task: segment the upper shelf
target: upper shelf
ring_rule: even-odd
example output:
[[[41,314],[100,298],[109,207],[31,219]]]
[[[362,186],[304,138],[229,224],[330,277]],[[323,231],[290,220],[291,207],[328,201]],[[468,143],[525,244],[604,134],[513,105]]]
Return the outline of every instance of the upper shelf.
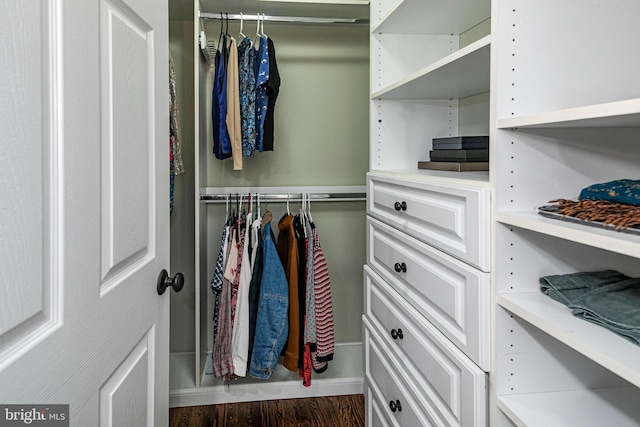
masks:
[[[489,91],[490,83],[490,34],[453,53],[372,94],[371,97],[375,99],[445,99],[452,98],[457,99]]]
[[[423,0],[401,0],[386,13],[375,19],[372,10],[372,32],[377,33],[412,34],[460,34],[490,17],[491,0],[453,0],[445,1]]]
[[[598,127],[640,127],[640,98],[600,104],[554,111],[518,117],[499,119],[497,123],[498,128],[504,129],[515,128],[549,128]]]

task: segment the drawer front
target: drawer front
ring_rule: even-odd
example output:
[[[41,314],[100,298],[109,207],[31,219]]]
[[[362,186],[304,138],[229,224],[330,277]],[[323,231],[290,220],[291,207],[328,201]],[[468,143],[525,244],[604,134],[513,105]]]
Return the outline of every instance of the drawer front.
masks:
[[[375,399],[372,391],[366,385],[364,389],[365,405],[365,426],[370,427],[390,427],[391,425],[388,421],[384,413],[384,411],[380,405],[377,399]]]
[[[393,228],[375,219],[367,217],[367,262],[376,272],[469,357],[483,369],[488,372],[490,363],[490,274],[482,272],[415,239],[402,234]]]
[[[380,402],[380,408],[395,427],[432,426],[439,425],[426,415],[424,409],[414,400],[415,393],[412,389],[411,392],[398,376],[393,367],[393,363],[389,361],[378,343],[372,336],[369,329],[365,325],[364,333],[365,341],[364,345],[365,355],[365,374],[371,398]],[[395,409],[390,405],[396,405]]]
[[[487,409],[487,375],[470,360],[431,324],[427,321],[410,305],[391,289],[372,271],[365,269],[365,322],[369,328],[377,332],[381,346],[386,346],[399,362],[427,402],[433,414],[443,423],[450,426],[482,426],[486,425]]]
[[[484,271],[489,271],[490,265],[490,191],[488,187],[467,187],[409,180],[401,178],[375,175],[370,173],[367,180],[367,213],[398,229],[462,260]]]

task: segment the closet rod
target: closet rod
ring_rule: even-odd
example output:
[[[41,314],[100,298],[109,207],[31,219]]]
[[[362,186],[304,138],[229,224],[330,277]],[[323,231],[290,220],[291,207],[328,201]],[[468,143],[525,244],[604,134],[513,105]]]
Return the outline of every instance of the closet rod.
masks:
[[[272,187],[252,188],[244,188],[240,187],[228,188],[207,188],[200,196],[200,201],[204,203],[225,203],[231,194],[233,200],[237,194],[246,200],[248,194],[252,194],[252,197],[259,193],[261,201],[272,202],[297,202],[302,201],[303,194],[308,194],[311,201],[366,201],[366,186],[346,186],[344,187],[328,187],[324,189],[321,187],[317,188],[311,187],[293,187],[290,192],[285,188]]]
[[[331,24],[336,23],[369,25],[369,19],[353,18],[334,18],[312,17],[273,16],[267,15],[252,15],[228,14],[224,13],[224,19],[235,20],[255,21],[264,19],[265,21],[297,23],[306,23]],[[200,12],[199,17],[202,19],[221,20],[220,13],[206,13]]]

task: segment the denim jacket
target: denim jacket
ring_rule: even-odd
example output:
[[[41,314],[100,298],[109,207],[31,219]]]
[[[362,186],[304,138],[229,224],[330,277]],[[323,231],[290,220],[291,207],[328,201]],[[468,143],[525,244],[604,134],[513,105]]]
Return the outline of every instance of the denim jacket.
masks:
[[[270,378],[276,366],[280,354],[288,336],[288,284],[283,267],[277,252],[270,221],[264,226],[263,255],[263,268],[260,289],[259,303],[254,341],[249,374],[253,377],[264,379]]]

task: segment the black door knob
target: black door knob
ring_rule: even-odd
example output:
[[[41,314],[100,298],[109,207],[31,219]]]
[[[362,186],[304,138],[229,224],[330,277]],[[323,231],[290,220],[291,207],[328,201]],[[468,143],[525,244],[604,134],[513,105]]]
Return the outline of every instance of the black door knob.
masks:
[[[183,288],[184,284],[184,278],[183,274],[179,272],[172,278],[169,276],[167,271],[164,268],[160,273],[158,277],[157,284],[157,291],[159,295],[163,295],[167,287],[172,287],[175,292],[179,292]]]
[[[389,404],[390,408],[392,412],[397,412],[395,411],[401,412],[402,410],[401,404],[399,400],[394,401],[390,401]]]

